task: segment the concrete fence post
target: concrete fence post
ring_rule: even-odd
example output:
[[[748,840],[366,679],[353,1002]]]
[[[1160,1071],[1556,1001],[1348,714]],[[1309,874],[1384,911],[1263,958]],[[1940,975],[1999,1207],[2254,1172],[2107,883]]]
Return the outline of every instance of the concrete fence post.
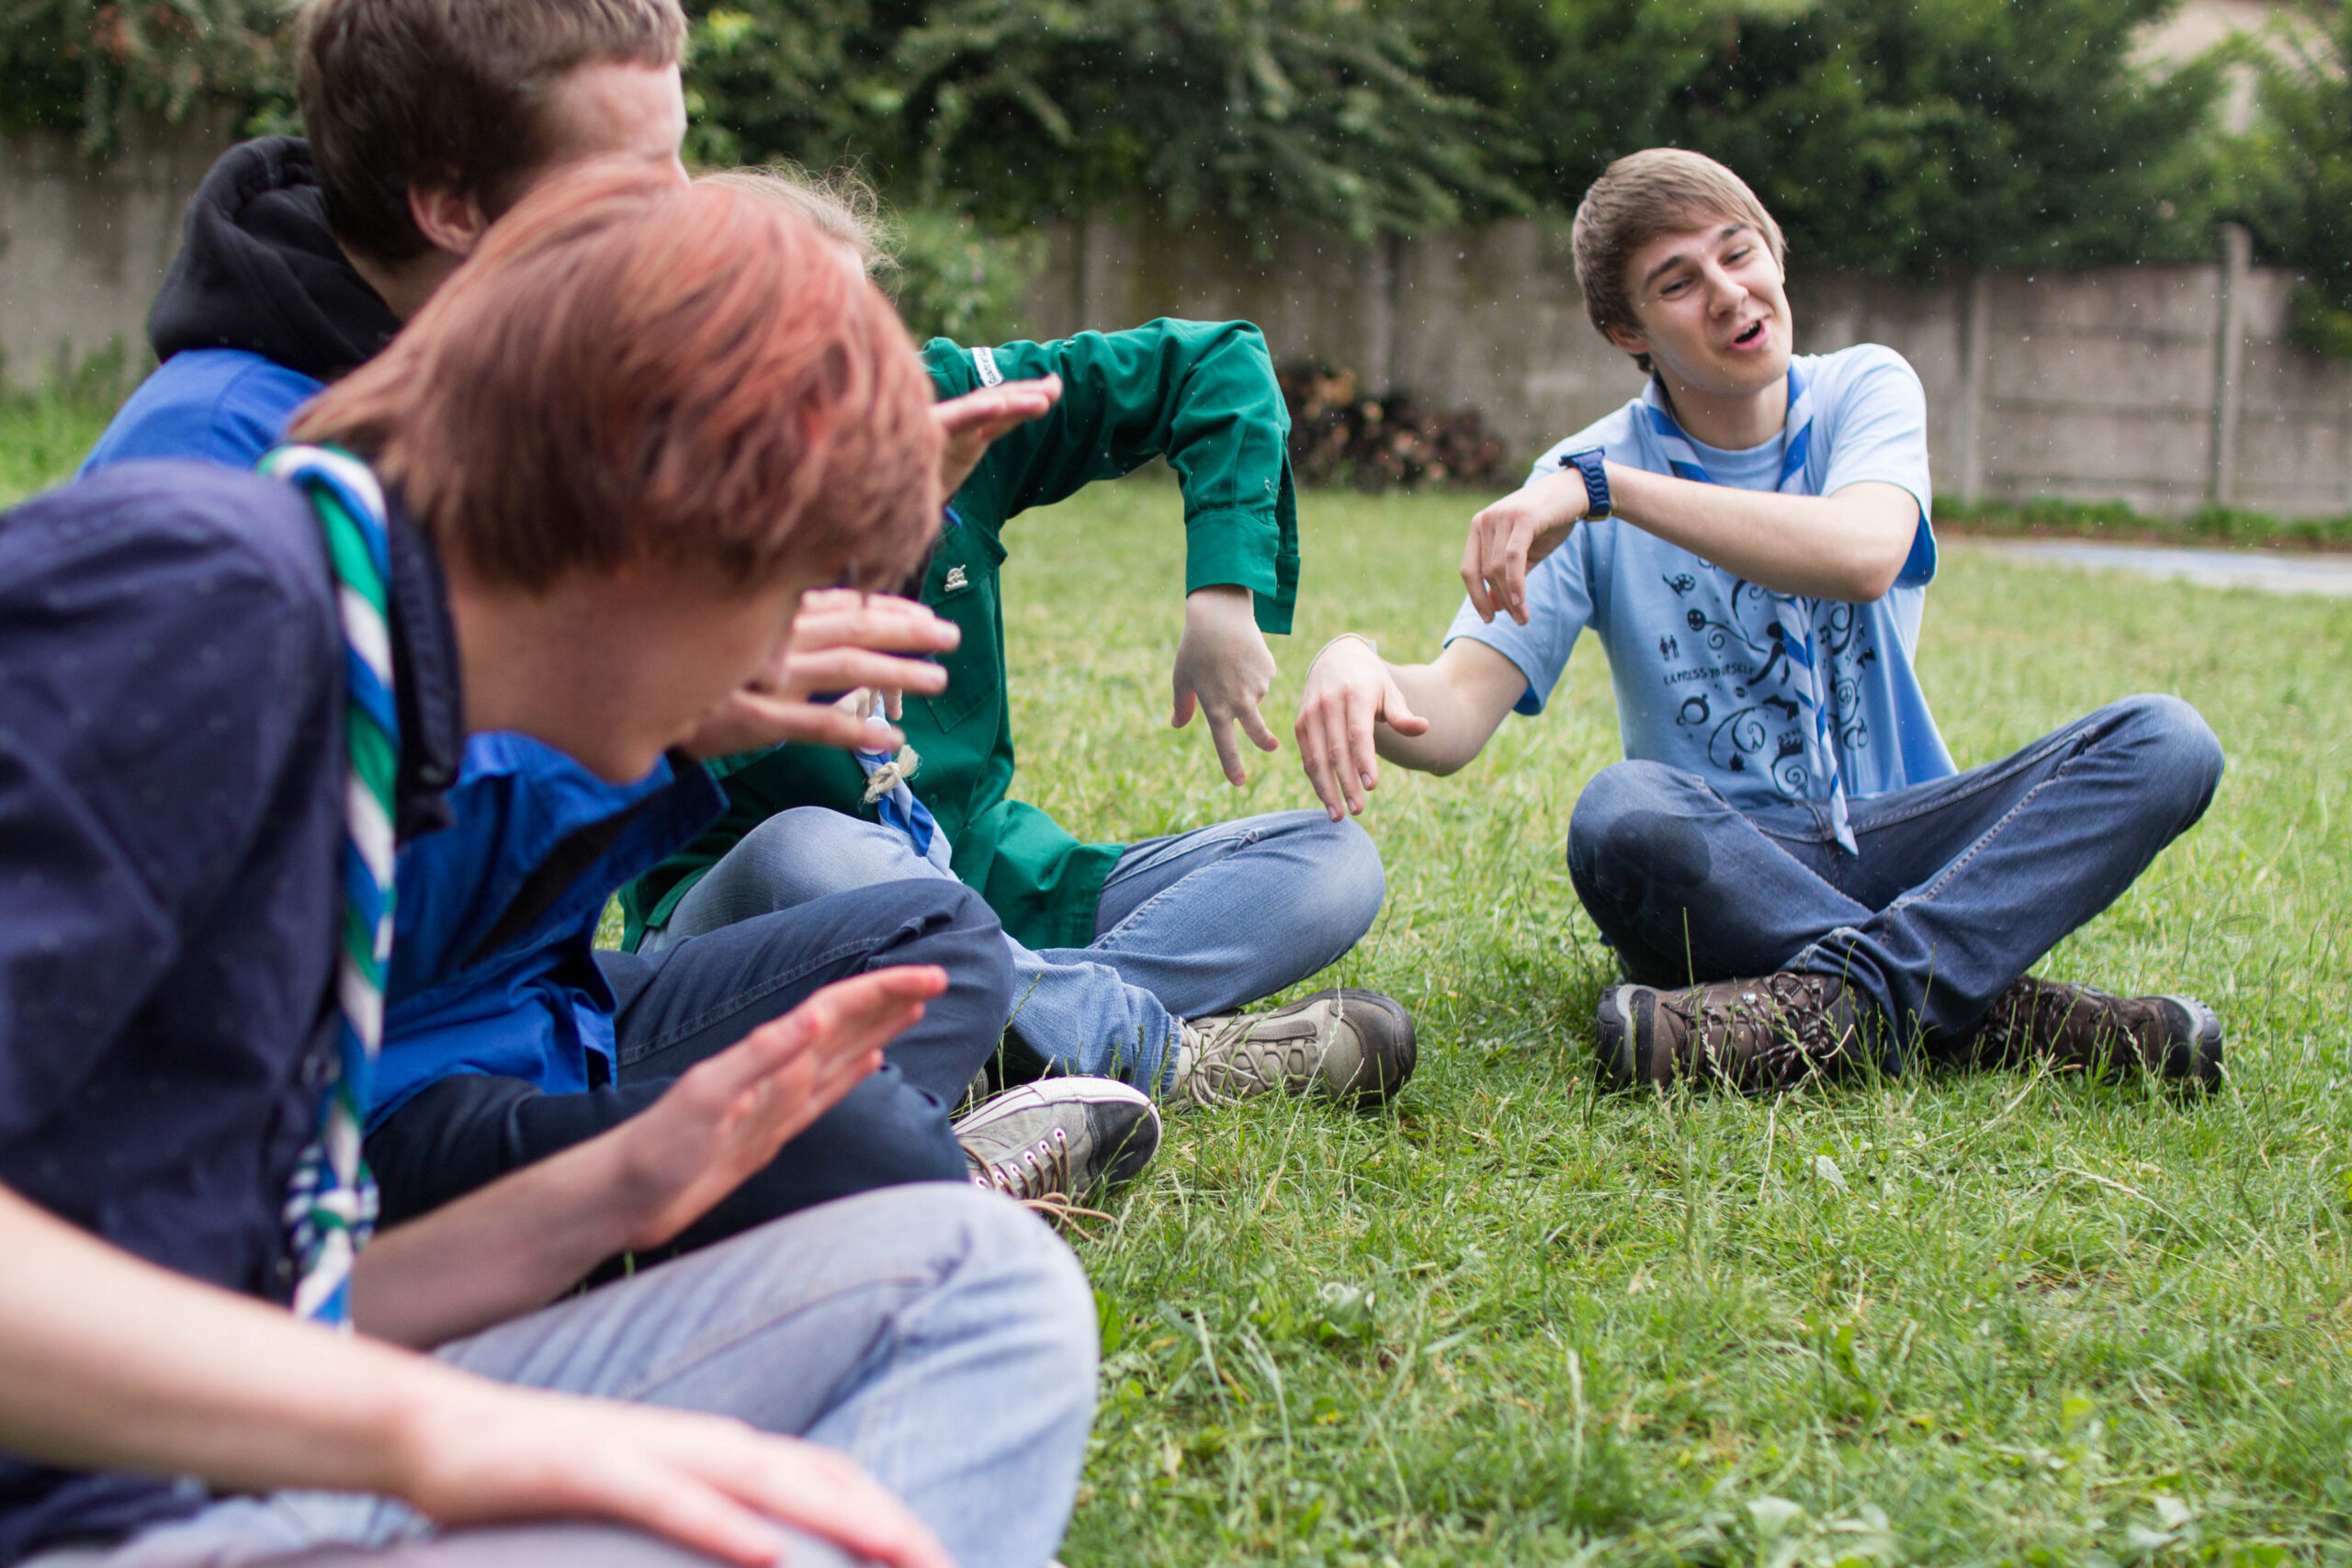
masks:
[[[2233,499],[2241,402],[2247,281],[2251,256],[2250,232],[2240,223],[2225,223],[2220,227],[2221,266],[2215,342],[2215,369],[2207,500],[2214,505],[2227,505]]]
[[[1984,426],[1987,398],[1994,293],[1992,274],[1980,272],[1971,278],[1963,301],[1961,425],[1959,444],[1961,463],[1960,491],[1962,502],[1973,502],[1982,498],[1984,479]]]

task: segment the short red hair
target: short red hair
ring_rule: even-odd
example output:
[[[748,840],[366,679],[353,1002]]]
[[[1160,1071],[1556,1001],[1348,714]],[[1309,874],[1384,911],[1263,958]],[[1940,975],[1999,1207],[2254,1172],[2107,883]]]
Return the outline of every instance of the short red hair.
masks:
[[[714,570],[728,584],[749,588],[776,581],[785,565],[864,584],[897,581],[917,561],[939,519],[938,437],[929,380],[888,301],[842,263],[836,245],[770,200],[720,186],[688,186],[637,162],[606,161],[550,178],[490,229],[481,247],[382,354],[311,402],[294,424],[300,439],[341,441],[365,453],[447,555],[484,582],[537,592],[572,570],[605,570],[639,558]]]

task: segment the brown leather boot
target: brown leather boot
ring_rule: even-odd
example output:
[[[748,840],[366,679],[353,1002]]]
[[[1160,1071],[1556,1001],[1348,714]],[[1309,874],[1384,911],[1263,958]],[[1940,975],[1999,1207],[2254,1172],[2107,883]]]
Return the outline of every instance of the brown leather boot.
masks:
[[[1597,1045],[1602,1079],[1613,1087],[1645,1083],[1663,1087],[1685,1077],[1716,1081],[1746,1091],[1784,1087],[1815,1074],[1830,1074],[1857,1066],[1865,1059],[1871,1010],[1834,976],[1783,971],[1753,979],[1725,981],[1672,992],[1630,983],[1603,993],[1596,1016]]]
[[[2028,976],[2015,982],[1996,998],[1975,1032],[1939,1056],[1973,1066],[2020,1066],[2046,1058],[2055,1069],[2113,1078],[2146,1070],[2164,1078],[2211,1087],[2221,1079],[2224,1032],[2211,1007],[2194,997],[2173,995],[2120,998],[2093,987],[2051,982]]]

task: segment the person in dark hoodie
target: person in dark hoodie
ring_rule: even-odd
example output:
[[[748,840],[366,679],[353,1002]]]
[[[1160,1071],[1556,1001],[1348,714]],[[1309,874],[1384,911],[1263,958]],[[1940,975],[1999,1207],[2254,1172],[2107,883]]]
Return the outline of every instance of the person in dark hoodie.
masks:
[[[865,1081],[676,1244],[694,1247],[804,1206],[899,1182],[968,1179],[1024,1199],[1057,1201],[1135,1174],[1158,1145],[1158,1119],[1145,1097],[1108,1080],[1068,1079],[1019,1090],[951,1123],[949,1111],[999,1043],[1011,982],[994,915],[956,887],[902,883],[729,931],[652,958],[593,952],[598,917],[611,893],[688,842],[722,809],[723,795],[694,758],[742,746],[725,713],[636,783],[616,786],[522,735],[476,736],[450,788],[453,825],[402,850],[398,931],[368,1149],[390,1221],[426,1212],[643,1112],[684,1070],[832,979],[899,964],[938,964],[952,984]],[[273,137],[234,147],[210,171],[187,211],[185,239],[149,320],[159,367],[120,410],[83,466],[89,474],[134,457],[192,457],[250,467],[304,402],[380,352],[473,251],[494,220],[549,175],[594,158],[638,161],[682,182],[684,15],[672,0],[309,0],[297,19],[298,86],[309,141]],[[871,738],[808,694],[868,683],[933,692],[945,676],[936,664],[868,652],[885,647],[927,655],[953,647],[953,630],[910,604],[816,595],[794,649],[763,692],[741,695],[752,734],[855,744]],[[1043,408],[1035,390],[1002,389],[940,412],[965,458],[1005,423]]]

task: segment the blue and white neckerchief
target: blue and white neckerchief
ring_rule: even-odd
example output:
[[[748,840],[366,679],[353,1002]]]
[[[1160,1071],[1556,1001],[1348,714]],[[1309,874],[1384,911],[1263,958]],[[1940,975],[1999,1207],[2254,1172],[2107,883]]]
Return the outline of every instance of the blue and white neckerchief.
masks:
[[[389,547],[384,497],[372,473],[340,448],[290,445],[263,457],[260,471],[291,483],[309,499],[324,536],[345,646],[345,840],[341,862],[336,998],[339,1016],[337,1072],[321,1103],[316,1137],[300,1154],[282,1210],[297,1274],[291,1306],[300,1317],[348,1330],[352,1269],[378,1218],[379,1192],[363,1156],[363,1129],[382,1031],[385,974],[392,942],[395,858],[394,800],[399,739],[390,637]]]
[[[921,759],[911,747],[902,747],[894,757],[885,745],[875,750],[856,749],[852,755],[867,778],[863,802],[875,807],[881,823],[905,837],[916,853],[944,873],[949,872],[952,847],[946,834],[938,826],[931,812],[913,794],[907,781],[916,773]],[[863,716],[872,731],[879,735],[887,722],[879,692],[867,692],[861,695],[868,706]]]
[[[1803,710],[1808,778],[1817,799],[1826,796],[1835,841],[1848,853],[1859,853],[1850,825],[1837,750],[1835,678],[1814,634],[1815,600],[1765,591],[1773,605],[1783,652],[1804,678],[1796,684]],[[1805,477],[1813,416],[1810,389],[1793,364],[1789,369],[1781,459],[1776,491],[1812,495]],[[1641,400],[1652,434],[1666,456],[1673,476],[1700,483],[1715,483],[1671,413],[1660,383],[1653,377]]]

